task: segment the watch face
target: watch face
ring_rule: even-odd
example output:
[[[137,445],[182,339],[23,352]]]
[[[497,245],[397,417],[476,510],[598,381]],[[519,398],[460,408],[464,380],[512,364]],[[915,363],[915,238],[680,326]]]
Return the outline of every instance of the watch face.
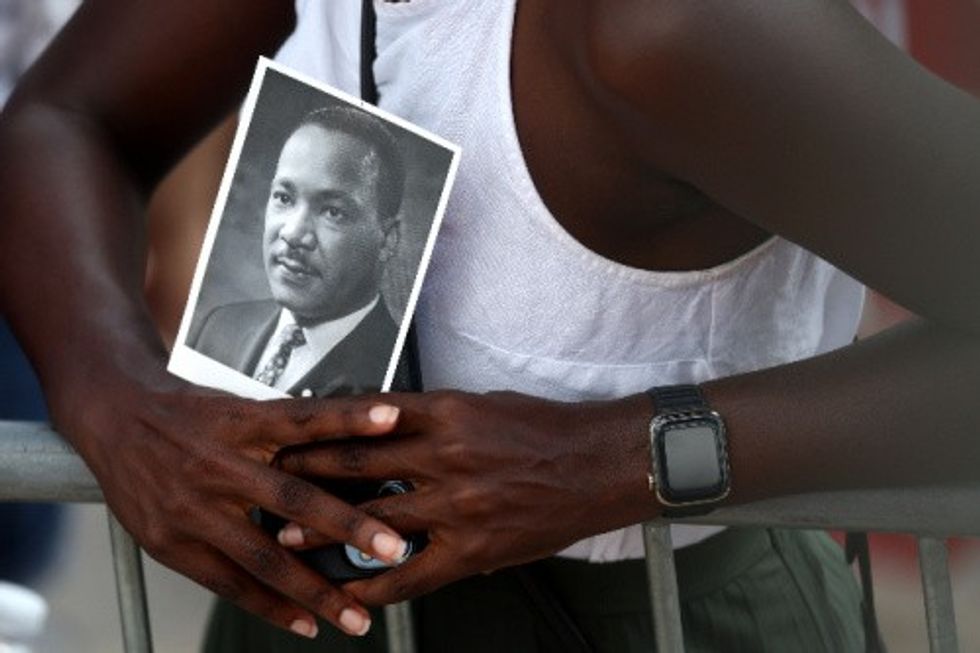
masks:
[[[671,503],[684,503],[720,499],[726,491],[728,483],[721,422],[712,418],[694,418],[687,420],[669,422],[659,426],[656,433],[658,489],[663,499]]]

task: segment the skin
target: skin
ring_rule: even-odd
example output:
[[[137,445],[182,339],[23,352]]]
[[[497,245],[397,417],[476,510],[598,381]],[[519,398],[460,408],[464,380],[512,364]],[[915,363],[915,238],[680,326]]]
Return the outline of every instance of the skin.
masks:
[[[56,427],[72,441],[101,481],[108,502],[150,554],[273,623],[310,634],[313,612],[354,633],[364,628],[362,604],[386,603],[427,592],[454,579],[547,555],[584,536],[654,517],[660,512],[645,486],[649,462],[646,426],[654,411],[645,397],[561,404],[511,393],[481,395],[453,392],[257,404],[188,386],[164,373],[166,355],[140,297],[142,199],[171,163],[241,97],[257,53],[271,53],[291,29],[291,2],[140,2],[91,0],[28,78],[0,123],[0,254],[5,262],[0,288],[3,306],[40,373]],[[922,70],[877,36],[843,1],[521,1],[517,12],[512,77],[518,131],[533,179],[558,221],[583,244],[614,260],[649,269],[689,270],[727,261],[776,233],[804,245],[924,317],[823,357],[704,384],[705,393],[729,426],[734,502],[811,490],[976,481],[980,452],[975,392],[980,383],[980,259],[972,252],[980,237],[980,105]],[[256,503],[293,519],[305,544],[338,539],[363,547],[388,524],[400,531],[429,530],[433,542],[424,553],[378,578],[333,588],[301,567],[286,549],[256,532],[243,513]],[[413,479],[418,491],[353,510],[298,479],[320,475]],[[276,471],[267,463],[286,446],[324,440],[315,450],[285,452]],[[383,401],[401,410],[378,423],[365,416]]]
[[[294,132],[282,147],[266,208],[263,253],[266,272],[274,300],[292,312],[302,324],[316,324],[343,316],[363,307],[376,296],[384,261],[389,254],[388,239],[378,216],[376,189],[379,161],[369,146],[353,136],[307,124]]]
[[[147,239],[149,247],[144,293],[153,318],[165,343],[169,346],[174,342],[192,281],[197,254],[200,250],[212,205],[219,188],[222,170],[230,152],[237,122],[237,114],[226,119],[204,139],[171,170],[154,191],[147,207]]]

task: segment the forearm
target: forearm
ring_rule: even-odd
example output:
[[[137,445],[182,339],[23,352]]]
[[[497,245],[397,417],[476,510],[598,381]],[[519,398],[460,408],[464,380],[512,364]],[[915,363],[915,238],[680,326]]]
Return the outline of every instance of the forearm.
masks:
[[[121,160],[115,157],[98,127],[78,115],[46,105],[26,105],[5,116],[0,133],[0,254],[5,262],[0,288],[3,310],[34,362],[53,409],[97,383],[102,384],[125,372],[128,377],[160,369],[165,356],[142,300],[141,284],[144,255],[141,195]]]
[[[742,503],[799,493],[928,485],[980,484],[980,416],[978,396],[980,385],[980,340],[918,319],[823,356],[763,370],[707,382],[701,387],[710,405],[722,415],[728,434],[732,491],[726,503]],[[663,511],[647,486],[647,473],[651,470],[648,425],[655,412],[651,399],[642,394],[606,405],[584,404],[578,424],[582,439],[597,456],[585,467],[591,505],[592,531],[599,532],[654,518]]]
[[[79,9],[66,28],[23,79],[0,120],[0,250],[5,266],[0,283],[0,303],[38,370],[55,420],[62,419],[91,392],[88,411],[125,388],[166,386],[165,353],[145,306],[142,291],[145,264],[144,199],[173,163],[241,98],[259,54],[272,54],[294,26],[291,2],[130,3],[119,0],[89,0]]]
[[[980,344],[977,340],[926,322],[911,322],[828,355],[772,369],[707,383],[704,390],[713,405],[724,415],[729,432],[733,475],[733,501],[742,502],[768,497],[810,491],[933,484],[977,482],[980,453],[980,415],[977,411],[977,389],[980,385]]]

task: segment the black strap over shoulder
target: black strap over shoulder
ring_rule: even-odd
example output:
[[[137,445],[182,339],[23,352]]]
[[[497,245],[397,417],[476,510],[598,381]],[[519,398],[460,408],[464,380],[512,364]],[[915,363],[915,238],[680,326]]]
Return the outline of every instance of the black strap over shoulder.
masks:
[[[376,58],[376,18],[373,0],[362,0],[360,56],[360,93],[363,100],[374,105],[378,105],[379,95],[373,71],[373,64]],[[402,350],[393,380],[391,390],[401,392],[417,392],[422,390],[422,380],[415,326],[413,322],[410,326],[404,346]]]
[[[401,352],[392,383],[391,392],[419,392],[423,390],[415,326],[414,323],[410,325],[404,346]]]
[[[373,71],[373,64],[376,58],[376,18],[373,0],[362,0],[360,58],[360,91],[361,99],[372,104],[377,105],[379,97]]]

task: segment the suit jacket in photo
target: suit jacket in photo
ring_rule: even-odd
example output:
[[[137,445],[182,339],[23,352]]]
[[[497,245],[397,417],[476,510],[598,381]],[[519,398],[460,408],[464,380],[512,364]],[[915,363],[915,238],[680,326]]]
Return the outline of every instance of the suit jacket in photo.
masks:
[[[293,396],[339,396],[380,391],[397,335],[397,328],[382,299],[376,305],[347,337],[339,343],[298,382],[286,391]],[[252,377],[259,360],[275,330],[281,308],[273,299],[228,304],[214,309],[187,341],[188,346],[200,353]]]

